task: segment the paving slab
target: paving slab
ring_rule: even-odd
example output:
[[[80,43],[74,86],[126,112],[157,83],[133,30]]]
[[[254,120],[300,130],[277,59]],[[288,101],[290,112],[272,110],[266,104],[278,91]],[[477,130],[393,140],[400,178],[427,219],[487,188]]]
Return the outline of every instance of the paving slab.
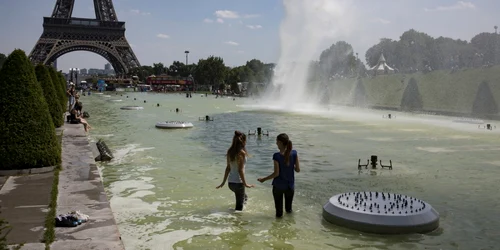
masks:
[[[54,172],[49,173],[20,176],[9,176],[0,190],[0,200],[1,212],[0,216],[6,220],[11,227],[11,231],[7,236],[7,244],[38,243],[42,242],[46,217],[49,210],[50,196],[53,180]]]
[[[7,180],[9,178],[6,176],[0,176],[0,191],[1,189]]]
[[[81,124],[65,124],[62,141],[62,170],[60,171],[59,180],[57,206],[57,214],[64,214],[74,210],[77,210],[90,216],[90,220],[76,227],[64,228],[56,228],[56,241],[51,245],[51,249],[57,250],[58,249],[124,249],[114,217],[102,183],[102,179],[97,168],[88,139]]]
[[[64,241],[57,241],[51,245],[51,250],[85,250],[89,249],[96,250],[120,250],[124,248],[121,243],[114,241],[110,241],[88,240],[66,240]]]
[[[23,246],[17,245],[9,245],[8,248],[10,250],[45,250],[45,244],[43,243],[29,243],[25,244],[21,245]]]

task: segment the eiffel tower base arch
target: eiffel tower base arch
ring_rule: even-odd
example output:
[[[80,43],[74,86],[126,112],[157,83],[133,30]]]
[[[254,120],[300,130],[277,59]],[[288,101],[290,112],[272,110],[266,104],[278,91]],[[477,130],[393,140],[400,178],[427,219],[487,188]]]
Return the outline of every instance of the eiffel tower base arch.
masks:
[[[125,22],[118,21],[112,2],[112,0],[94,0],[94,4],[96,15],[96,19],[82,18],[75,18],[71,17],[75,0],[56,0],[56,4],[51,17],[44,17],[43,28],[43,33],[31,52],[29,56],[30,60],[35,64],[41,63],[47,65],[51,65],[60,57],[68,53],[76,51],[88,51],[99,55],[108,60],[113,67],[117,76],[125,76],[134,68],[141,66],[125,36]]]
[[[128,74],[129,70],[128,65],[122,62],[120,55],[115,48],[113,48],[112,44],[107,42],[78,41],[60,41],[56,44],[55,44],[51,52],[46,56],[44,61],[39,61],[33,60],[34,63],[41,63],[47,65],[51,65],[60,57],[64,55],[72,52],[81,51],[91,52],[101,56],[107,60],[111,64],[115,71],[117,75],[124,75]]]

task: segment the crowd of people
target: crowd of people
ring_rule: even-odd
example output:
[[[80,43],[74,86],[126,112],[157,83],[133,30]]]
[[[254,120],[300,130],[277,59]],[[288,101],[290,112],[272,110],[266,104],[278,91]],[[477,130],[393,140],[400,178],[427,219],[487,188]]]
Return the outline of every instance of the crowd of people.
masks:
[[[273,194],[277,218],[283,217],[283,199],[286,213],[292,213],[292,205],[295,187],[295,172],[300,172],[300,165],[297,151],[292,149],[292,143],[287,134],[283,133],[277,136],[276,142],[279,152],[273,153],[273,160],[274,170],[269,176],[256,179],[262,183],[273,178],[272,186],[273,184],[272,194]],[[234,192],[236,200],[235,211],[241,211],[248,198],[245,189],[254,187],[254,185],[248,183],[245,177],[245,167],[247,160],[247,152],[245,147],[246,143],[246,135],[239,131],[235,131],[232,142],[232,144],[228,150],[226,155],[227,163],[222,183],[216,187],[218,189],[224,186],[227,180],[229,189]]]
[[[72,124],[83,124],[85,132],[88,132],[91,128],[91,127],[85,118],[85,112],[83,112],[83,105],[81,101],[79,100],[80,96],[78,92],[75,89],[75,84],[70,82],[69,88],[68,88],[66,93],[68,96],[68,111],[69,113],[68,122]]]

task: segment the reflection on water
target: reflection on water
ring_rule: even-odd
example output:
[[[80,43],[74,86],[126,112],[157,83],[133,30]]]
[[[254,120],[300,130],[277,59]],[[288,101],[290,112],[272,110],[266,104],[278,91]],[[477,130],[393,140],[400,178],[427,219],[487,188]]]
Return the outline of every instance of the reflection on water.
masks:
[[[497,177],[500,173],[498,131],[477,130],[477,125],[451,123],[452,118],[415,117],[397,113],[398,120],[382,119],[383,112],[373,111],[368,113],[351,109],[343,113],[340,107],[329,112],[317,112],[313,115],[258,110],[243,104],[243,100],[237,99],[193,96],[187,100],[183,95],[128,93],[129,98],[111,93],[109,98],[98,95],[83,97],[84,109],[90,112],[89,121],[94,128],[91,132],[91,140],[103,139],[113,151],[115,160],[100,165],[111,204],[127,249],[494,249],[500,242],[500,199]],[[333,226],[323,221],[321,215],[323,204],[335,193],[366,190],[402,193],[422,199],[433,205],[441,215],[441,226],[434,233],[423,235],[383,236],[366,234]],[[275,136],[282,132],[288,133],[301,158],[302,172],[296,175],[297,187],[294,203],[294,213],[279,220],[274,219],[274,207],[270,183],[260,184],[256,179],[272,172],[272,153],[276,151]],[[271,136],[249,136],[247,146],[250,156],[247,167],[247,177],[256,188],[248,190],[249,202],[243,213],[233,213],[234,196],[225,186],[221,191],[214,188],[221,180],[225,166],[225,152],[230,144],[234,130],[253,131],[259,126]],[[358,172],[357,166],[358,158],[363,163],[373,153],[386,164],[392,159],[394,170],[363,170]],[[185,120],[193,123],[195,128],[183,130],[161,130],[154,127],[156,121]],[[145,110],[119,110],[125,105],[141,105]],[[197,121],[206,115],[213,117],[213,122]],[[175,108],[180,108],[182,112],[176,113]]]

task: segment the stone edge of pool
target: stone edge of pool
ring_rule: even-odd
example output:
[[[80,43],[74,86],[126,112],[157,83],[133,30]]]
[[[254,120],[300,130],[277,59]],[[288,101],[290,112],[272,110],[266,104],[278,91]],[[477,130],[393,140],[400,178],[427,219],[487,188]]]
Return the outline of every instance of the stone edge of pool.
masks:
[[[77,210],[90,216],[90,220],[76,227],[61,228],[57,227],[55,231],[56,238],[50,247],[52,250],[63,249],[124,249],[123,243],[103,185],[102,178],[97,167],[89,140],[81,124],[69,124],[65,123],[62,141],[62,169],[59,175],[59,179],[57,205],[57,214],[64,214],[74,210]]]

